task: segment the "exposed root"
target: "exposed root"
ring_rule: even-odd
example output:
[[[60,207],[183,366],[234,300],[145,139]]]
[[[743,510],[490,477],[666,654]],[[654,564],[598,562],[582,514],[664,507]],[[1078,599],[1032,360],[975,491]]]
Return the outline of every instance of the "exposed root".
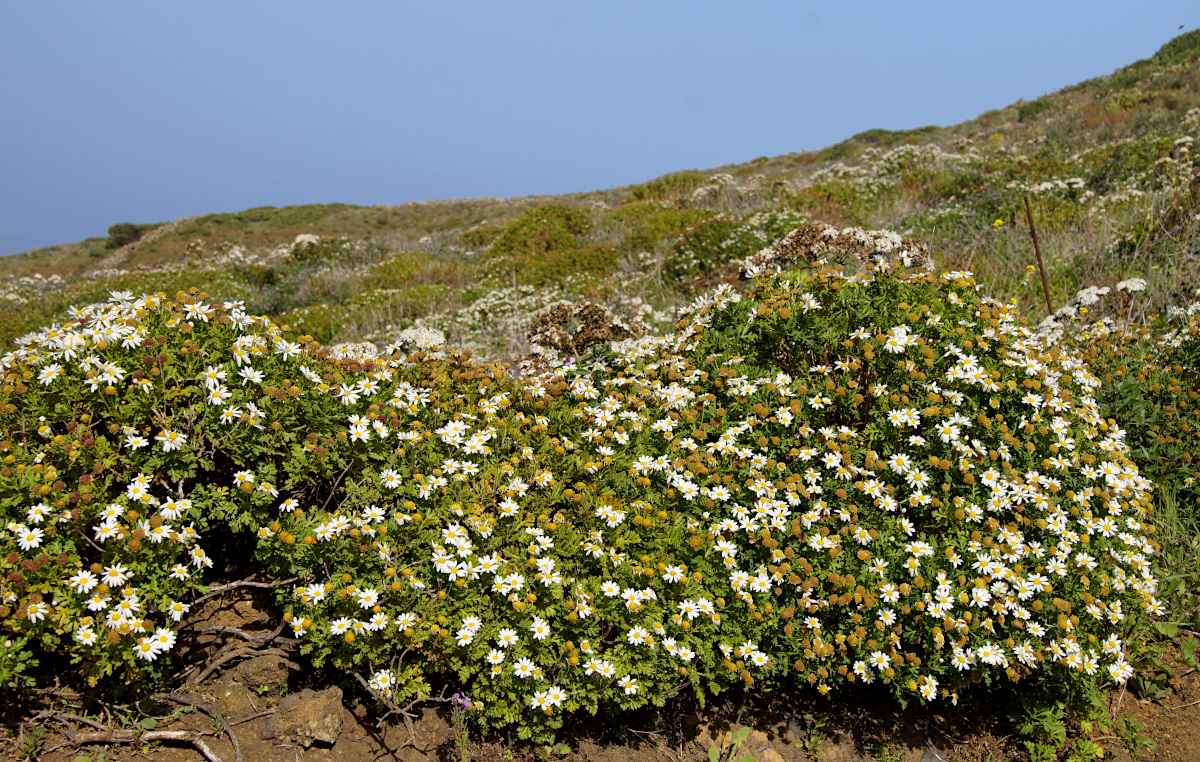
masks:
[[[236,659],[267,655],[289,656],[288,652],[281,649],[272,648],[264,649],[248,646],[216,656],[206,664],[202,671],[188,680],[187,684],[191,686],[199,685],[210,675],[221,666]]]
[[[174,694],[157,693],[152,696],[157,700],[181,704],[193,707],[220,722],[234,749],[236,762],[243,762],[243,757],[239,740],[232,730],[231,725],[222,714],[218,714],[211,708],[201,702],[187,697]]]

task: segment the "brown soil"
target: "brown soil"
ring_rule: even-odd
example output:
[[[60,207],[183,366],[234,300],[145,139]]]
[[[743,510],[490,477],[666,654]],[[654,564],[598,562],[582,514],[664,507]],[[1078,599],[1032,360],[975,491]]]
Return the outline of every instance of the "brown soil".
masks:
[[[1119,715],[1145,725],[1147,735],[1156,743],[1156,750],[1142,752],[1138,758],[1141,762],[1195,762],[1200,759],[1200,674],[1193,669],[1177,669],[1170,682],[1172,693],[1161,701],[1139,700],[1128,694],[1113,693],[1110,699],[1110,711],[1119,708]],[[1118,755],[1117,759],[1129,759]]]
[[[996,762],[1028,759],[1023,747],[995,726],[979,727],[975,717],[952,713],[914,718],[886,706],[865,706],[856,712],[830,716],[825,708],[792,706],[785,696],[772,701],[747,703],[741,710],[741,723],[754,729],[737,754],[752,754],[758,762]],[[426,707],[414,723],[415,743],[401,722],[390,721],[377,728],[375,712],[358,697],[348,696],[342,707],[342,730],[334,745],[317,743],[309,748],[261,736],[279,696],[260,696],[237,683],[228,681],[198,688],[193,698],[223,709],[247,762],[292,762],[400,760],[404,762],[449,762],[457,758],[447,711]],[[601,726],[575,728],[568,740],[570,753],[550,756],[562,762],[703,762],[711,745],[726,748],[739,714],[732,701],[704,712],[678,706],[636,718],[626,739],[616,739]],[[1161,703],[1137,701],[1127,694],[1122,701],[1122,714],[1142,723],[1158,749],[1142,753],[1140,761],[1200,761],[1200,704],[1192,704],[1200,694],[1200,675],[1193,674],[1175,681],[1176,695]],[[48,737],[38,758],[52,762],[73,762],[82,754],[93,760],[172,762],[194,762],[204,758],[193,746],[158,744],[73,747],[66,736],[54,731]],[[193,711],[157,729],[198,731],[214,754],[226,762],[236,759],[233,747],[211,716]],[[540,750],[496,739],[472,747],[469,757],[477,762],[540,762],[547,759]],[[1132,760],[1129,754],[1113,738],[1101,741],[1114,761]]]
[[[634,713],[610,722],[593,718],[570,719],[562,734],[571,751],[549,757],[560,762],[706,762],[710,746],[722,748],[728,761],[730,736],[739,724],[753,729],[733,758],[750,753],[757,762],[996,762],[1029,759],[1023,745],[1015,741],[1011,730],[985,718],[999,715],[999,707],[986,704],[900,709],[895,703],[867,693],[840,697],[836,705],[812,693],[776,692],[746,697],[732,692],[702,710],[692,698],[680,697],[661,710]],[[282,698],[279,681],[266,686],[275,674],[296,693],[306,679],[289,661],[267,657],[226,662],[200,686],[176,686],[177,712],[164,719],[170,705],[162,702],[152,713],[161,719],[153,731],[187,731],[198,734],[217,758],[229,762],[238,758],[220,719],[238,739],[245,762],[400,760],[404,762],[450,762],[459,760],[445,704],[420,709],[413,724],[414,735],[394,716],[381,724],[373,701],[357,686],[343,684],[344,698],[331,709],[341,715],[341,729],[334,744],[317,742],[308,748],[262,735]],[[1171,680],[1172,694],[1160,702],[1136,699],[1131,693],[1113,692],[1108,709],[1143,725],[1158,749],[1141,753],[1139,760],[1193,762],[1200,759],[1200,673],[1180,667]],[[252,635],[265,633],[272,617],[268,591],[242,588],[206,602],[195,611],[185,641],[194,660],[246,643],[222,633],[199,634],[203,629],[217,626],[235,628]],[[35,758],[51,762],[112,761],[191,762],[205,759],[195,747],[182,741],[124,744],[71,744],[70,732],[85,734],[96,730],[79,724],[71,732],[63,722],[44,724],[47,734]],[[549,759],[542,751],[502,736],[481,740],[475,734],[469,755],[476,762],[542,762]],[[1122,762],[1132,759],[1117,738],[1100,739],[1110,758]],[[0,753],[20,760],[14,738],[0,746]],[[136,716],[126,720],[125,728],[141,720]]]

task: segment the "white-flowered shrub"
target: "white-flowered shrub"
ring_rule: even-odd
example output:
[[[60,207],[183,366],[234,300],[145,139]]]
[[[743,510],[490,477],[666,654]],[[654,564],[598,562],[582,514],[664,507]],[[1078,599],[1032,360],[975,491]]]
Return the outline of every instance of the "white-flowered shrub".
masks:
[[[1131,676],[1123,635],[1131,620],[1158,612],[1147,482],[1128,459],[1122,429],[1096,412],[1096,380],[1072,354],[1039,350],[1014,307],[980,296],[968,273],[902,275],[872,260],[853,278],[835,266],[762,278],[745,296],[725,286],[698,300],[670,335],[625,342],[622,349],[541,378],[512,379],[506,368],[450,352],[334,361],[279,326],[186,294],[115,300],[25,339],[2,363],[0,504],[5,520],[1,626],[46,648],[66,649],[96,677],[117,670],[143,677],[171,657],[175,625],[205,577],[220,525],[256,542],[255,563],[277,578],[299,576],[278,595],[286,619],[314,664],[356,671],[380,698],[401,703],[448,677],[463,684],[491,724],[520,723],[521,735],[544,737],[570,712],[659,705],[680,689],[711,697],[735,683],[770,684],[795,674],[824,693],[847,682],[878,683],[903,700],[952,701],[967,683],[1040,679],[1082,684]]]

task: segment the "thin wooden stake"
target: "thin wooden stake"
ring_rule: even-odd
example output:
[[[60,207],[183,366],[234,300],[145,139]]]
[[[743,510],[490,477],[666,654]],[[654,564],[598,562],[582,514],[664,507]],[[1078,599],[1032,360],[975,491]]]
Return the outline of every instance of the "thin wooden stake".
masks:
[[[1024,196],[1024,203],[1031,236],[1035,250],[1047,307],[1048,315],[1053,315],[1054,311],[1051,300],[1048,288],[1048,284],[1036,231],[1029,202],[1027,196]]]

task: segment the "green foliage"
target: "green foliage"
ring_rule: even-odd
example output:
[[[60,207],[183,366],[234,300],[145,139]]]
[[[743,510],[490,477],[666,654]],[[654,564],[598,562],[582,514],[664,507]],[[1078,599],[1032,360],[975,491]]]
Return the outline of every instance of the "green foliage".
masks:
[[[344,260],[355,253],[355,244],[347,239],[338,237],[327,236],[323,237],[309,236],[294,244],[291,248],[289,256],[292,261],[305,265],[332,265]]]
[[[743,217],[721,213],[686,230],[674,244],[671,255],[664,267],[664,273],[673,279],[684,280],[700,276],[730,262],[743,260],[777,241],[807,219],[803,215],[786,212],[760,213]]]
[[[323,222],[327,217],[340,214],[358,208],[347,204],[311,204],[279,208],[268,206],[252,208],[241,212],[205,215],[180,228],[176,233],[179,238],[188,239],[197,235],[226,234],[252,227],[264,227],[268,226],[290,228],[305,226],[310,227]]]
[[[627,200],[635,202],[640,201],[672,201],[687,197],[697,188],[708,183],[707,175],[697,171],[683,171],[670,174],[631,188]]]
[[[715,216],[713,211],[702,209],[681,209],[655,201],[645,201],[623,204],[615,208],[605,216],[603,222],[607,225],[622,225],[634,228],[634,232],[626,236],[623,247],[630,250],[638,248],[647,249],[653,248],[654,242],[662,240],[670,241],[691,227]]]
[[[906,747],[898,741],[891,740],[887,741],[880,740],[874,742],[869,745],[868,750],[872,757],[879,762],[903,762],[908,756],[908,751]]]
[[[578,239],[589,231],[591,223],[587,212],[562,206],[545,205],[526,212],[508,225],[495,241],[489,257],[509,256],[521,258],[566,251],[578,247]]]
[[[1018,120],[1022,122],[1032,121],[1052,106],[1052,100],[1046,96],[1033,101],[1024,103],[1018,106]]]
[[[1130,577],[1116,553],[1139,555],[1146,486],[1111,444],[1119,434],[1088,411],[1089,378],[1067,360],[1030,349],[1012,308],[979,297],[967,275],[850,279],[829,268],[762,282],[744,300],[727,287],[696,303],[675,338],[648,339],[602,364],[516,383],[499,365],[477,365],[461,355],[332,362],[304,337],[189,293],[114,301],[81,312],[78,323],[41,333],[5,362],[0,508],[6,518],[4,627],[36,649],[68,654],[90,681],[158,682],[172,669],[172,619],[203,586],[210,558],[242,553],[274,577],[299,576],[277,600],[314,667],[371,672],[371,689],[391,704],[429,694],[432,680],[454,679],[469,690],[484,728],[516,723],[521,738],[549,739],[569,711],[605,712],[662,704],[681,689],[708,697],[734,684],[772,686],[792,673],[824,693],[846,682],[877,682],[902,700],[950,699],[971,682],[1028,679],[1084,689],[1102,677],[1127,677],[1112,610],[1131,623],[1158,605],[1143,584],[1148,567]],[[1092,503],[1093,463],[1121,475],[1129,533],[1111,537],[1068,511]],[[987,601],[1010,590],[1011,568],[983,548],[1005,545],[1016,560],[1084,534],[1089,546],[1020,573],[1013,611]],[[82,331],[95,360],[83,366],[50,350]],[[226,547],[213,547],[209,527],[228,527]],[[1037,499],[1015,504],[1004,497],[1017,488]],[[108,596],[99,612],[86,610],[92,596]],[[1067,437],[1072,460],[1054,454]]]
[[[1128,334],[1100,330],[1088,337],[1083,356],[1103,382],[1098,399],[1103,414],[1122,421],[1127,430],[1131,454],[1141,465],[1142,471],[1157,483],[1170,486],[1170,492],[1160,492],[1160,499],[1173,501],[1174,515],[1188,527],[1200,520],[1200,410],[1196,402],[1200,389],[1200,341],[1196,339],[1197,325],[1195,316],[1185,314],[1181,325],[1165,337],[1157,338],[1147,331]]]
[[[795,193],[791,199],[792,208],[810,218],[836,225],[844,224],[853,225],[862,224],[867,212],[867,200],[862,192],[854,184],[843,181],[832,181],[802,188]]]
[[[108,238],[106,242],[106,249],[116,249],[138,240],[147,232],[159,226],[155,224],[116,223],[108,229]]]
[[[584,245],[584,237],[591,229],[591,219],[586,211],[548,204],[526,212],[508,224],[483,256],[482,273],[498,281],[538,285],[564,281],[572,277],[597,277],[610,273],[615,267],[621,252],[614,244]]]
[[[897,131],[875,128],[859,133],[844,141],[821,151],[821,159],[838,160],[856,157],[866,147],[890,148],[898,145],[915,142],[922,138],[934,136],[943,129],[935,125],[929,125],[924,127]]]
[[[1131,180],[1139,180],[1152,169],[1156,161],[1165,156],[1170,156],[1173,148],[1171,138],[1163,135],[1153,135],[1113,145],[1091,153],[1088,157],[1088,165],[1091,172],[1087,184],[1089,189],[1098,193],[1108,192]]]
[[[1200,57],[1200,30],[1194,30],[1174,38],[1162,46],[1153,57],[1152,61],[1160,66],[1172,66],[1193,61]]]
[[[1143,752],[1153,751],[1157,750],[1157,744],[1147,735],[1144,724],[1125,717],[1119,717],[1114,724],[1114,730],[1120,740],[1135,762],[1140,759]]]
[[[738,728],[732,733],[729,746],[724,752],[717,746],[710,746],[707,752],[708,762],[752,762],[755,758],[754,754],[738,755],[739,750],[751,732],[751,728],[743,726]]]
[[[16,746],[16,755],[18,759],[29,760],[35,760],[39,758],[44,747],[47,735],[46,729],[40,725],[28,726],[22,725],[19,730]]]
[[[469,250],[478,251],[485,249],[493,244],[497,238],[503,234],[505,227],[497,223],[492,223],[471,228],[460,234],[457,240],[458,244]]]
[[[484,271],[503,281],[514,278],[523,283],[541,284],[550,279],[567,277],[578,266],[600,272],[607,271],[614,257],[605,255],[603,249],[581,252],[583,245],[582,237],[591,230],[591,219],[587,212],[562,206],[546,205],[530,210],[509,223],[483,256]]]
[[[22,687],[32,687],[35,683],[35,677],[25,674],[27,670],[37,667],[39,662],[28,648],[28,641],[21,637],[14,638],[4,637],[0,642],[0,693],[6,689]]]

